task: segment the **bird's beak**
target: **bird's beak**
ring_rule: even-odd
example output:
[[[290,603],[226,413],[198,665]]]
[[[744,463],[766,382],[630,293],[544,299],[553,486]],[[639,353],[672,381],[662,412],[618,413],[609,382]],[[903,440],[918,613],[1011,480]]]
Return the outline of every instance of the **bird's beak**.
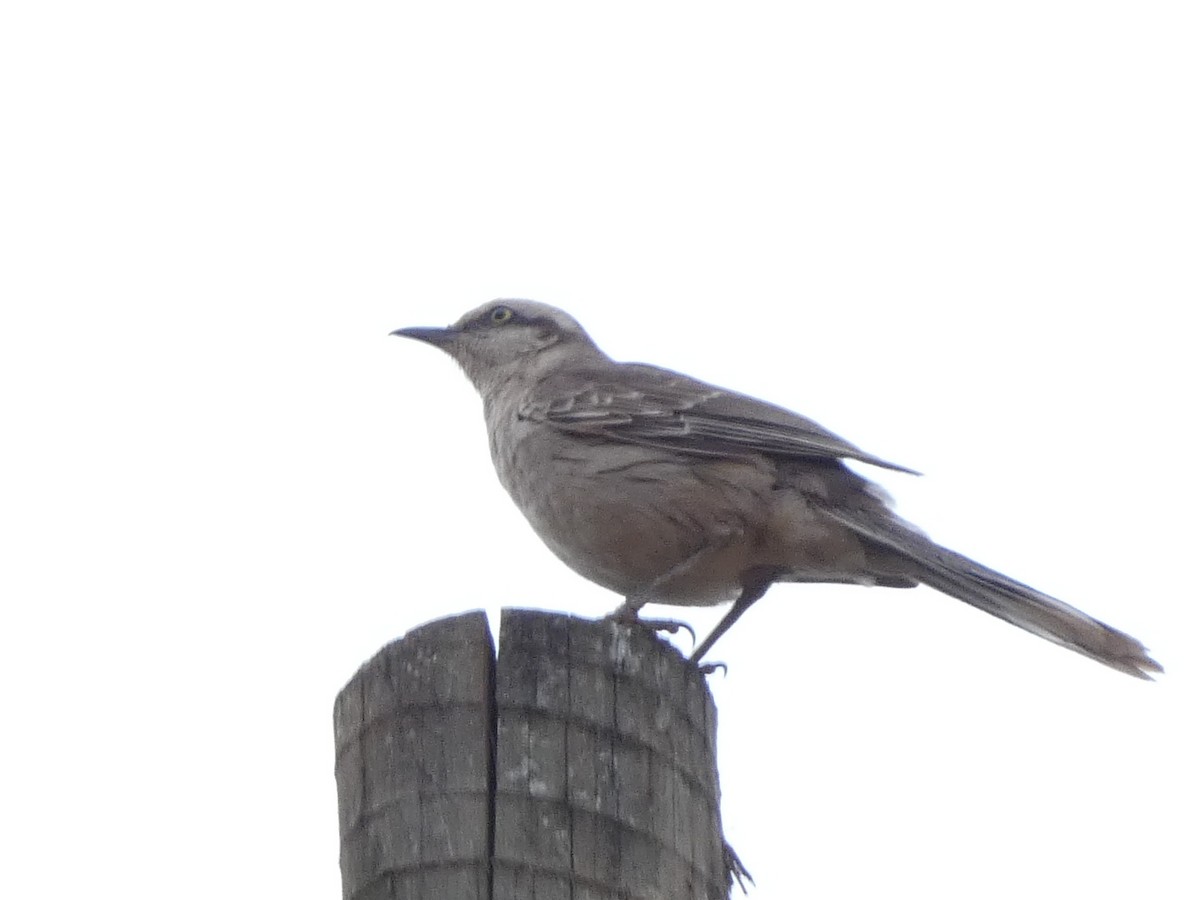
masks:
[[[458,334],[457,330],[450,328],[426,327],[409,327],[395,330],[390,335],[402,336],[422,341],[435,346],[444,347],[453,341]]]

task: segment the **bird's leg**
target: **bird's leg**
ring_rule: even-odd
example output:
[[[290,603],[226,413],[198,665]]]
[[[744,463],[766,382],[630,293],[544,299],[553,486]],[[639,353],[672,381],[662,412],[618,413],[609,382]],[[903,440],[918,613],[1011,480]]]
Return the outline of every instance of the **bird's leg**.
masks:
[[[640,609],[647,601],[636,595],[631,595],[625,599],[621,606],[608,615],[607,619],[629,625],[635,625],[647,628],[653,631],[675,634],[681,630],[688,631],[694,646],[696,637],[694,630],[688,624],[678,620],[659,618],[645,618],[640,615]]]
[[[744,586],[742,592],[729,610],[713,630],[693,652],[690,659],[696,665],[712,647],[747,610],[759,599],[763,596],[779,574],[778,570],[770,567],[757,570],[753,570],[744,577]],[[724,663],[716,663],[699,666],[708,675],[719,667],[724,669]]]
[[[675,634],[682,630],[687,630],[695,646],[695,632],[689,625],[681,621],[672,619],[647,619],[640,616],[640,609],[658,594],[658,589],[689,570],[707,555],[726,545],[734,535],[730,534],[718,543],[706,545],[693,553],[680,563],[674,566],[654,579],[650,584],[637,590],[625,598],[624,603],[607,618],[627,624],[638,624],[653,630]]]

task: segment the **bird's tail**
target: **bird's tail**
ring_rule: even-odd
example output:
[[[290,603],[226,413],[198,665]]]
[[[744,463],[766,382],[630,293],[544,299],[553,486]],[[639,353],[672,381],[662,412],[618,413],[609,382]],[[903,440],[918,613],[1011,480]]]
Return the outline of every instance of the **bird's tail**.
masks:
[[[1150,680],[1152,673],[1163,672],[1162,666],[1150,657],[1141,642],[1067,604],[935,543],[903,522],[893,518],[881,523],[877,517],[847,515],[838,511],[826,511],[873,543],[883,545],[901,555],[912,567],[909,571],[917,580],[1003,620],[1132,676]]]

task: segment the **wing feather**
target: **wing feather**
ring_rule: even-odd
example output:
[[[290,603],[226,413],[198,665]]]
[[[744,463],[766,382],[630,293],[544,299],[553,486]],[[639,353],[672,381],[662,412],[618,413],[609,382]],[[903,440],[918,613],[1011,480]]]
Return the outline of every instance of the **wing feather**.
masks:
[[[640,364],[621,364],[616,374],[610,365],[590,371],[559,373],[540,383],[519,411],[521,418],[542,422],[569,433],[598,436],[695,455],[710,456],[761,454],[776,458],[852,459],[889,469],[915,474],[912,470],[867,453],[809,419],[772,404],[713,386],[668,370]]]

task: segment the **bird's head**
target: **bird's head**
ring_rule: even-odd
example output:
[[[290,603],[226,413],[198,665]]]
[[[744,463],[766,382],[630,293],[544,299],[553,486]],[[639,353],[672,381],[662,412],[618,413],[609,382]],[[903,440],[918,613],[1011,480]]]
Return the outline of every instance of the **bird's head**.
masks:
[[[485,304],[467,313],[449,327],[412,327],[395,330],[392,334],[416,339],[440,348],[457,361],[479,391],[486,394],[488,388],[520,375],[536,376],[554,365],[568,354],[602,355],[586,332],[570,315],[552,306],[534,301],[501,299]]]

